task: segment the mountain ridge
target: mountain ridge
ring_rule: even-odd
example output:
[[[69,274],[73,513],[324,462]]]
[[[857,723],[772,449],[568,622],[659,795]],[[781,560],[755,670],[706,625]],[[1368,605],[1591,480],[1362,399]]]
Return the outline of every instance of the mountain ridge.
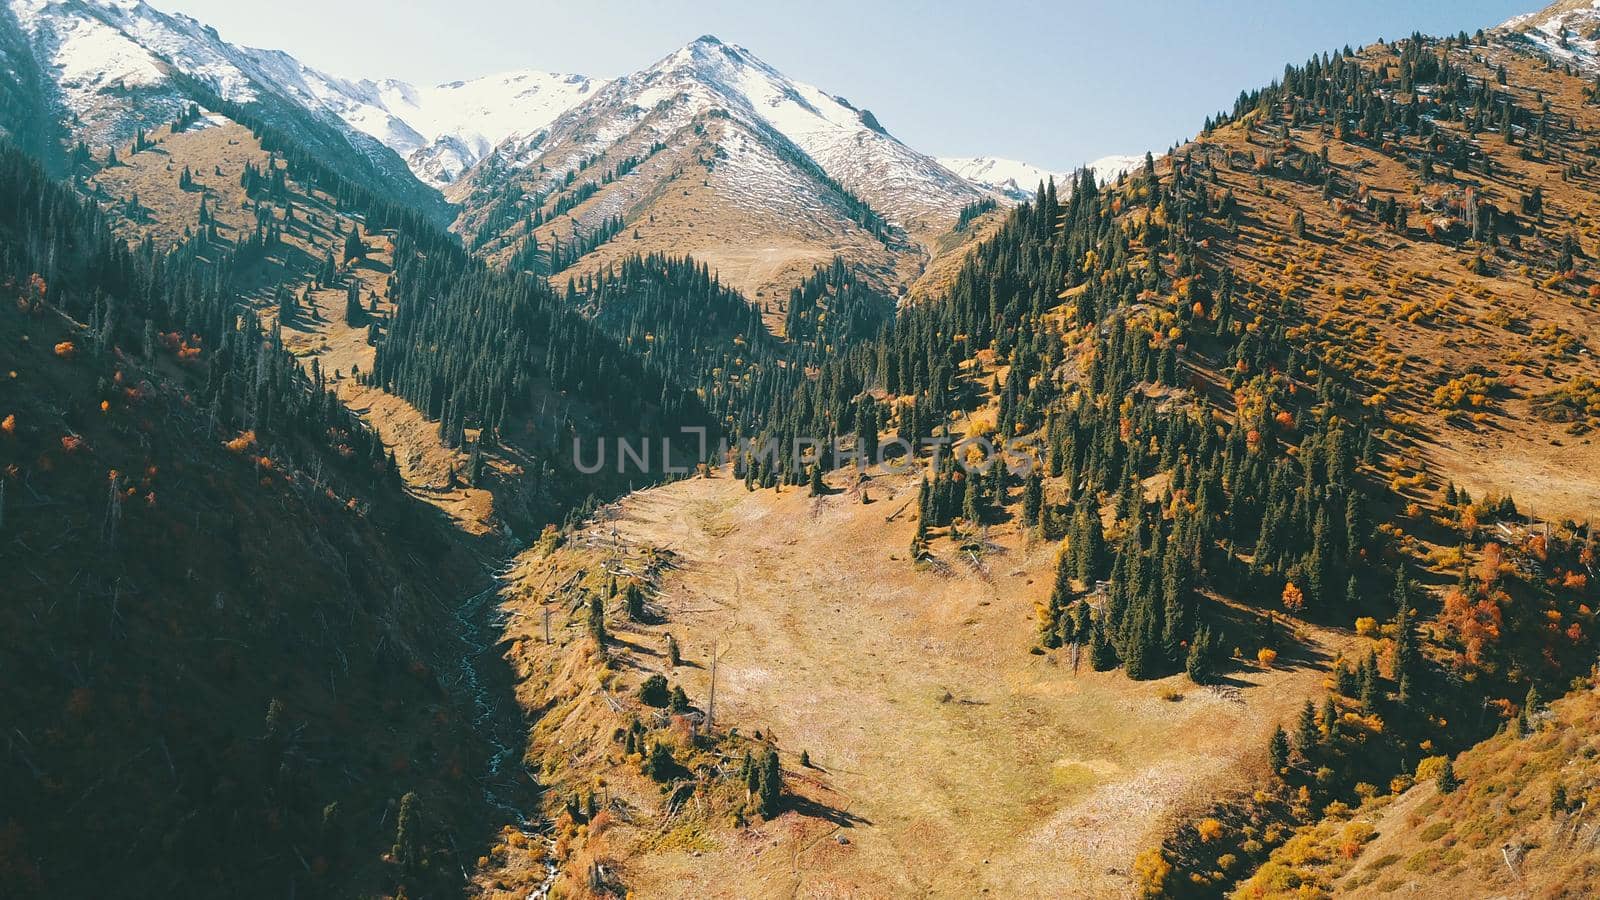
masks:
[[[96,154],[102,147],[121,145],[180,117],[190,106],[231,102],[297,138],[303,148],[363,188],[443,218],[443,200],[414,177],[399,156],[380,142],[349,127],[341,118],[310,100],[326,77],[284,52],[240,47],[223,40],[216,30],[189,16],[167,14],[140,0],[9,0],[0,26],[6,48],[4,77],[16,99],[0,129],[14,131],[29,119],[63,123],[65,132],[40,145],[52,170],[62,172],[69,143],[81,142]]]

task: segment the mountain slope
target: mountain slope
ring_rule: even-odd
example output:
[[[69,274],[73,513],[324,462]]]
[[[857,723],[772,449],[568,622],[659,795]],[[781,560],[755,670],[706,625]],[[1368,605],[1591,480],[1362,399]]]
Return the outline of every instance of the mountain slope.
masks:
[[[653,111],[669,105],[678,110],[672,118],[654,129],[659,138],[674,125],[706,113],[735,118],[751,131],[781,137],[782,150],[797,148],[826,174],[911,231],[955,216],[961,205],[982,196],[972,185],[889,135],[871,114],[812,86],[788,78],[744,49],[709,36],[701,37],[645,69],[607,84],[591,99],[554,121],[546,138],[514,141],[495,153],[508,166],[544,165],[562,176],[577,161],[554,149],[569,144],[584,155],[599,152],[635,129]]]
[[[1600,797],[1600,695],[1590,679],[1583,679],[1578,690],[1547,708],[1531,711],[1528,734],[1510,728],[1453,759],[1454,789],[1441,791],[1436,774],[1443,761],[1436,757],[1420,769],[1418,783],[1370,816],[1375,837],[1347,865],[1348,875],[1334,885],[1338,894],[1355,897],[1382,897],[1423,885],[1434,895],[1482,896],[1591,897],[1600,892],[1600,876],[1594,867],[1595,815],[1590,809]]]
[[[393,893],[404,880],[414,894],[448,890],[458,850],[466,863],[493,825],[483,776],[491,773],[491,684],[461,678],[474,661],[460,601],[489,581],[471,546],[441,528],[431,509],[402,494],[385,446],[285,351],[278,332],[240,315],[203,241],[172,250],[132,249],[109,233],[102,210],[81,201],[10,147],[0,147],[0,336],[0,565],[11,574],[0,613],[0,699],[8,747],[0,759],[0,889],[7,897],[84,896],[115,888],[127,896],[373,896]],[[413,867],[383,859],[395,843],[395,805],[410,791],[426,804]]]
[[[7,104],[4,130],[37,133],[40,122],[55,123],[65,145],[83,141],[97,157],[105,146],[123,144],[179,117],[192,104],[208,107],[228,103],[290,135],[325,166],[372,193],[442,217],[444,208],[436,193],[417,180],[396,153],[366,133],[351,126],[331,110],[330,95],[343,95],[340,83],[304,66],[286,53],[237,47],[223,40],[216,31],[186,16],[165,14],[139,0],[8,0],[0,25],[0,50],[6,54],[8,93],[18,99]],[[67,146],[43,144],[54,167],[59,169]]]
[[[1513,17],[1497,30],[1526,40],[1552,59],[1593,70],[1600,66],[1600,4],[1592,0],[1559,0],[1542,10]]]

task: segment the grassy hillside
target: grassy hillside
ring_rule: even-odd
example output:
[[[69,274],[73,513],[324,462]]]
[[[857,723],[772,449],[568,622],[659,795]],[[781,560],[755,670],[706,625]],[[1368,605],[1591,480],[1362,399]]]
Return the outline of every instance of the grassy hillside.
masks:
[[[1585,680],[1567,697],[1532,712],[1522,727],[1512,727],[1451,759],[1450,777],[1441,780],[1445,756],[1425,758],[1400,793],[1379,797],[1301,830],[1235,895],[1242,898],[1325,896],[1386,896],[1415,891],[1480,896],[1565,897],[1593,895],[1600,887],[1591,844],[1594,830],[1589,810],[1600,776],[1594,759],[1599,755],[1600,705],[1593,684]]]
[[[1590,343],[1600,333],[1600,289],[1594,289],[1600,178],[1591,153],[1600,137],[1591,79],[1551,67],[1510,38],[1372,46],[1338,61],[1376,78],[1369,102],[1387,104],[1398,114],[1400,129],[1362,132],[1362,122],[1339,124],[1314,105],[1330,89],[1350,89],[1352,74],[1244,104],[1232,119],[1179,150],[1173,164],[1205,168],[1211,202],[1227,205],[1227,232],[1211,236],[1205,252],[1251,285],[1254,302],[1298,313],[1291,339],[1354,374],[1408,434],[1400,475],[1421,474],[1432,488],[1452,479],[1476,493],[1513,494],[1549,518],[1590,516],[1600,507],[1594,444],[1593,380],[1600,374]]]

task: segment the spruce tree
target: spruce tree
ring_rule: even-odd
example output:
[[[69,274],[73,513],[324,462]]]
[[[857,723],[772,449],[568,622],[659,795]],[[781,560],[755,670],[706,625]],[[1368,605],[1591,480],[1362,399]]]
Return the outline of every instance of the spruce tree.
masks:
[[[1312,700],[1307,699],[1303,707],[1297,724],[1294,743],[1294,748],[1303,755],[1309,758],[1319,738],[1317,712]]]
[[[1057,552],[1055,576],[1053,586],[1043,613],[1043,619],[1039,623],[1041,642],[1047,648],[1060,647],[1060,628],[1063,617],[1072,596],[1070,565],[1068,548],[1064,547]]]
[[[1288,737],[1282,727],[1276,727],[1271,737],[1269,747],[1269,762],[1274,774],[1278,774],[1287,766],[1290,748]]]
[[[1444,794],[1453,793],[1459,785],[1453,766],[1453,760],[1447,756],[1436,777],[1436,786],[1439,793]]]
[[[776,750],[768,747],[761,761],[758,785],[759,810],[763,818],[771,819],[780,811],[783,786],[781,764]]]
[[[1029,474],[1024,488],[1022,510],[1022,515],[1024,523],[1031,527],[1039,526],[1041,519],[1041,515],[1043,507],[1044,489],[1042,476],[1037,470]]]
[[[1353,698],[1358,696],[1359,686],[1357,673],[1341,659],[1337,662],[1334,672],[1334,690],[1340,695]]]
[[[981,500],[979,492],[978,478],[972,473],[968,473],[965,479],[965,490],[962,503],[962,517],[968,530],[975,530],[980,523],[980,508]]]
[[[360,284],[356,279],[351,279],[347,292],[344,319],[349,326],[359,326],[365,319],[365,312],[360,301]]]
[[[1091,666],[1096,671],[1106,671],[1116,668],[1118,663],[1116,654],[1108,635],[1103,621],[1100,616],[1096,616],[1091,633]]]
[[[1185,662],[1185,671],[1190,680],[1197,684],[1206,684],[1212,676],[1211,656],[1213,651],[1212,634],[1208,626],[1201,625],[1196,631],[1188,646]]]
[[[605,622],[604,605],[602,597],[597,593],[591,595],[588,610],[587,625],[590,635],[599,643],[603,645],[606,641],[607,637]]]
[[[1362,663],[1359,675],[1359,698],[1363,711],[1369,714],[1376,711],[1378,702],[1380,698],[1379,671],[1375,651],[1369,650],[1369,654]]]
[[[1395,622],[1396,632],[1395,669],[1399,702],[1402,707],[1409,707],[1412,700],[1412,679],[1417,658],[1417,639],[1411,619],[1410,605],[1411,599],[1410,587],[1403,568],[1397,574],[1394,594],[1396,606]]]
[[[343,261],[347,266],[354,260],[366,258],[367,248],[362,239],[360,225],[356,222],[346,236],[343,249]]]
[[[409,874],[415,873],[420,868],[422,861],[422,845],[421,800],[415,792],[408,792],[402,797],[396,823],[396,838],[392,850],[392,856],[405,872]]]

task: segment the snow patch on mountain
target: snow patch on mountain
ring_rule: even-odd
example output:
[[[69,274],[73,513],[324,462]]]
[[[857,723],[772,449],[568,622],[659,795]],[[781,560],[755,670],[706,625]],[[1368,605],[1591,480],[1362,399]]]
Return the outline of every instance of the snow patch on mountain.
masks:
[[[74,0],[10,0],[9,8],[40,66],[52,75],[57,101],[76,126],[73,131],[97,144],[126,140],[134,128],[175,114],[185,102],[172,80],[173,68],[203,80],[226,99],[247,103],[257,97],[248,76],[223,48],[230,49],[215,34],[190,18],[165,16],[138,0],[101,0],[87,3]]]
[[[420,179],[439,188],[451,182],[509,137],[537,133],[561,114],[589,97],[606,82],[579,75],[523,70],[422,88],[396,79],[349,81],[324,76],[317,100],[355,128],[370,135],[402,155]]]
[[[1514,17],[1500,26],[1501,30],[1520,35],[1553,58],[1592,70],[1600,70],[1600,0],[1563,0],[1541,10]]]
[[[1,0],[14,22],[4,22],[23,60],[11,60],[41,74],[42,86],[29,101],[35,109],[9,112],[20,119],[31,115],[56,123],[63,137],[87,142],[94,149],[127,143],[139,129],[151,130],[174,119],[193,103],[205,103],[213,94],[226,102],[244,105],[275,127],[299,135],[307,150],[371,189],[443,212],[439,197],[417,182],[395,154],[366,131],[352,126],[339,112],[360,107],[353,84],[306,67],[287,53],[241,47],[226,42],[215,30],[187,16],[163,13],[140,0]]]

